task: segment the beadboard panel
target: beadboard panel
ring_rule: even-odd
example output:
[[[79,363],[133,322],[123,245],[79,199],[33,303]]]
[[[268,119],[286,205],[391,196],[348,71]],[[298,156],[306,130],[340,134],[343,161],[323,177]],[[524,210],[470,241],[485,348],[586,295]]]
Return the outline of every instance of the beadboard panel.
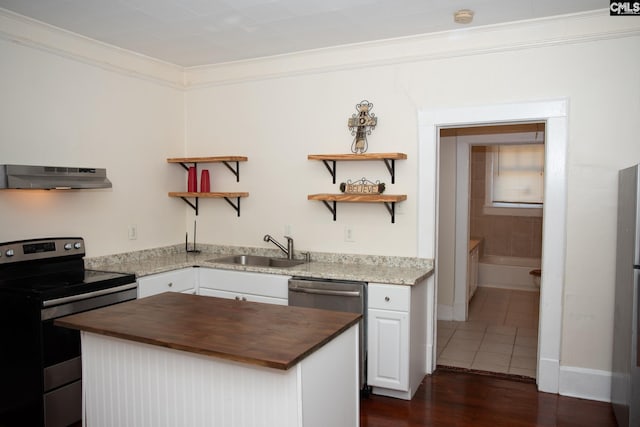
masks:
[[[83,372],[83,416],[85,426],[152,427],[198,426],[231,427],[326,427],[355,427],[359,425],[358,328],[356,324],[288,370],[278,370],[220,360],[215,358],[86,332],[82,332]]]
[[[101,425],[171,427],[182,425],[187,426],[297,426],[299,415],[298,398],[298,369],[281,371],[219,361],[213,358],[83,332],[83,366],[86,425],[95,426]]]

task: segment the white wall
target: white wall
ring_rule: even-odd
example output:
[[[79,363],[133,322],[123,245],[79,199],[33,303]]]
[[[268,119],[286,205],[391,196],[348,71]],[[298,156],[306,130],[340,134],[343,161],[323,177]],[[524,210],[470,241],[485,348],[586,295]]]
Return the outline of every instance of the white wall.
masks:
[[[0,191],[0,241],[7,241],[50,236],[81,236],[85,238],[88,257],[179,243],[184,237],[184,207],[181,201],[166,197],[172,180],[183,179],[183,174],[165,161],[167,157],[184,154],[183,109],[183,91],[148,79],[129,76],[87,61],[81,61],[63,56],[59,52],[26,46],[11,39],[0,36],[0,163],[66,166],[104,167],[113,185],[113,189],[101,190],[47,191]],[[128,225],[137,225],[138,240],[128,240]]]
[[[242,154],[250,156],[240,187],[252,193],[243,206],[242,218],[235,218],[225,204],[207,204],[200,219],[203,239],[260,246],[263,233],[281,234],[288,223],[300,249],[411,256],[416,254],[417,147],[417,111],[451,107],[474,106],[565,98],[569,99],[568,230],[561,365],[605,371],[610,369],[616,217],[616,170],[640,160],[640,145],[638,141],[640,109],[640,55],[640,21],[613,19],[605,11],[571,18],[530,22],[367,45],[349,46],[275,58],[187,70],[187,146],[191,155]],[[333,222],[322,203],[305,200],[308,193],[336,192],[322,163],[305,160],[308,153],[347,153],[351,140],[345,124],[353,105],[364,98],[374,103],[379,124],[370,137],[370,152],[398,151],[408,153],[409,160],[397,163],[398,177],[390,192],[409,194],[393,226],[381,206],[338,205],[338,221]],[[389,182],[382,164],[365,165],[338,163],[338,182],[362,176]],[[344,225],[354,226],[356,243],[343,242]],[[226,176],[216,179],[224,189],[237,188]]]
[[[416,170],[415,111],[409,110],[392,85],[375,83],[377,79],[387,82],[393,82],[395,70],[390,67],[356,78],[362,71],[323,73],[195,89],[187,91],[187,137],[189,153],[195,155],[213,155],[236,154],[249,156],[248,162],[241,165],[240,183],[221,165],[212,168],[213,189],[225,191],[242,190],[250,192],[249,198],[242,200],[241,218],[237,218],[225,201],[217,200],[201,201],[201,211],[198,223],[204,240],[253,246],[268,246],[261,238],[268,232],[281,241],[287,224],[299,250],[378,254],[414,255],[416,246],[415,225],[415,185],[412,170]],[[309,154],[349,153],[352,139],[346,121],[355,111],[355,104],[367,98],[374,103],[373,111],[379,118],[378,125],[369,138],[369,152],[406,152],[410,159],[396,161],[396,183],[391,186],[389,174],[383,162],[337,162],[337,184],[332,184],[331,177],[322,162],[306,160]],[[389,194],[410,194],[407,201],[402,204],[394,225],[384,206],[380,204],[338,204],[336,222],[321,202],[307,200],[307,194],[339,192],[338,184],[349,179],[363,178],[386,183]],[[344,225],[352,225],[355,242],[344,242]],[[398,117],[397,106],[406,110],[405,117]]]
[[[248,190],[240,219],[223,200],[202,200],[198,231],[200,242],[262,246],[265,232],[280,237],[288,224],[299,250],[327,251],[408,256],[417,254],[417,110],[567,98],[569,102],[568,225],[561,365],[609,372],[613,301],[617,170],[640,161],[640,80],[640,20],[609,17],[606,11],[559,19],[541,20],[329,49],[265,59],[186,70],[183,83],[168,66],[157,73],[117,57],[102,65],[98,60],[38,47],[45,42],[15,43],[4,35],[0,36],[0,157],[3,163],[49,163],[107,167],[114,190],[61,193],[1,192],[0,197],[1,241],[51,234],[80,234],[87,239],[91,256],[182,242],[185,229],[192,230],[193,212],[178,199],[169,199],[165,192],[184,188],[185,174],[178,165],[166,165],[166,156],[246,154],[250,161],[242,164],[240,184],[220,164],[212,167],[212,187],[220,191]],[[339,204],[336,223],[321,202],[307,200],[307,194],[338,191],[321,162],[306,160],[309,153],[348,153],[351,140],[346,124],[355,104],[363,99],[373,102],[379,125],[370,135],[369,152],[405,152],[409,159],[397,162],[396,185],[388,185],[388,192],[409,195],[399,207],[395,225],[382,205]],[[364,177],[391,182],[382,162],[352,163],[338,163],[338,182]],[[129,223],[138,224],[139,240],[129,241],[125,234]],[[344,242],[344,225],[353,226],[355,242]]]

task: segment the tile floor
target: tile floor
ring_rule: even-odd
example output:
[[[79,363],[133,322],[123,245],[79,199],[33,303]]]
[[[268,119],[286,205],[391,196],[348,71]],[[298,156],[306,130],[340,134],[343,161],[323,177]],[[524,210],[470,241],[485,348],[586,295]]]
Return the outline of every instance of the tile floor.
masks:
[[[437,339],[438,365],[517,375],[536,378],[539,301],[539,292],[513,290],[485,287],[479,287],[470,303],[469,310],[469,318],[467,322],[446,321],[438,320]]]

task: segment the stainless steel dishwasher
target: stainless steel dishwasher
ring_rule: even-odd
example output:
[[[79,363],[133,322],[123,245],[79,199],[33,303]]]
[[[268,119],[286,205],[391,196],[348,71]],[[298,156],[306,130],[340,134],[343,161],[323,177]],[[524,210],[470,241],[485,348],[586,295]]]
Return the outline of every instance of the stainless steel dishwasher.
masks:
[[[359,323],[359,338],[360,358],[359,369],[360,389],[366,391],[366,360],[367,352],[366,345],[367,341],[366,324],[366,295],[367,283],[363,282],[314,279],[299,277],[292,277],[288,283],[288,306],[294,306],[316,308],[320,309],[358,313],[363,315]]]

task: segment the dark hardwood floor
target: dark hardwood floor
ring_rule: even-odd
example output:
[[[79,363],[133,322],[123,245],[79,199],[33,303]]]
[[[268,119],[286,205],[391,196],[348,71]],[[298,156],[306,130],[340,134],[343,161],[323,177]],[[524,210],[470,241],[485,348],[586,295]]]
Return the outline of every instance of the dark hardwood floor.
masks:
[[[445,427],[449,426],[498,427],[551,426],[556,427],[617,427],[611,407],[608,403],[585,400],[538,392],[534,383],[486,375],[448,370],[440,368],[431,375],[426,377],[411,401],[383,397],[374,395],[361,399],[361,427],[403,427],[426,426]]]

